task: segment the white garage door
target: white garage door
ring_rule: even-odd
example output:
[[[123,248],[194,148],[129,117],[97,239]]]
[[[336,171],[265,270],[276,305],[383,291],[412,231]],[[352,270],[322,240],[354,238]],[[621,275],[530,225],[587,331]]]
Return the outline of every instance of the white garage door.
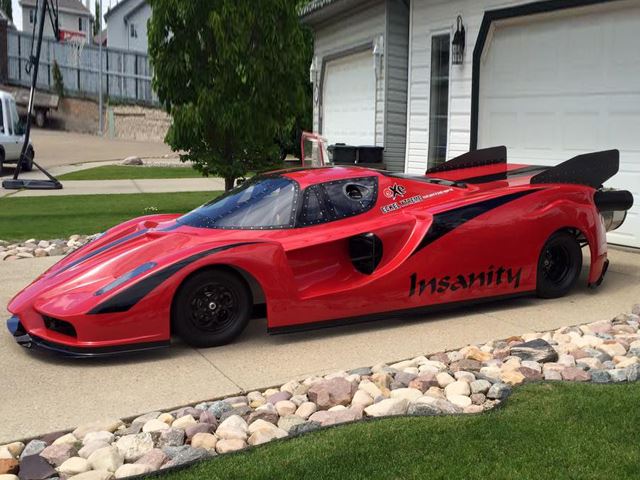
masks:
[[[635,204],[622,227],[608,235],[609,242],[640,248],[640,42],[640,6],[613,9],[614,4],[594,11],[568,11],[536,21],[531,17],[525,21],[496,27],[491,41],[487,43],[481,70],[478,143],[479,147],[504,144],[508,146],[509,159],[513,162],[553,165],[581,153],[616,148],[621,152],[620,173],[606,184],[633,192]]]
[[[342,143],[353,145],[375,145],[375,80],[373,59],[371,51],[366,51],[326,63],[323,90],[323,110],[322,133],[328,140],[329,144]]]

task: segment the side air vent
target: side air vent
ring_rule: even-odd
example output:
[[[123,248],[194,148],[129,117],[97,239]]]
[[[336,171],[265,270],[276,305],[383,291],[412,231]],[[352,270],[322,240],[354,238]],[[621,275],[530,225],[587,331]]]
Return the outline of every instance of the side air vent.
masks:
[[[45,324],[45,327],[50,330],[58,333],[64,335],[72,337],[77,338],[77,334],[75,329],[73,325],[68,322],[43,315],[43,319]]]
[[[372,233],[366,233],[349,238],[349,252],[351,260],[355,269],[364,274],[369,275],[373,273],[381,261],[383,253],[383,246],[379,237]]]

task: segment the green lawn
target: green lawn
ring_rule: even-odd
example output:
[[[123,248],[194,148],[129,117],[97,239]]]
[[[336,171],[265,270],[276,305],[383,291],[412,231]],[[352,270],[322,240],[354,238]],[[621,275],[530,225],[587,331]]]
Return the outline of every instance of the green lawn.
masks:
[[[91,234],[103,231],[112,226],[134,217],[156,213],[181,213],[186,212],[218,196],[222,192],[190,192],[180,193],[126,194],[32,197],[8,197],[0,198],[0,239],[12,241],[31,238],[46,239],[61,238],[76,234]]]
[[[59,176],[58,179],[62,181],[71,180],[103,180],[126,179],[163,179],[186,178],[201,178],[202,174],[189,167],[168,167],[136,166],[107,165],[76,171]]]
[[[555,383],[530,384],[517,389],[504,407],[481,415],[465,416],[399,418],[353,424],[316,432],[294,439],[274,442],[245,452],[213,459],[184,470],[172,472],[162,476],[163,480],[233,479],[298,479],[302,478],[363,479],[566,479],[638,478],[640,472],[640,411],[637,407],[640,396],[640,384],[606,385]]]

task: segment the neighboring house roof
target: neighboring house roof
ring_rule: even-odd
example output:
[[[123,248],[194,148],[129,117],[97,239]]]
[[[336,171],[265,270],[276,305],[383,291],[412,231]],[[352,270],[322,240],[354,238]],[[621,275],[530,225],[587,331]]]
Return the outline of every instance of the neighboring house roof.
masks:
[[[122,0],[113,7],[108,10],[107,11],[104,16],[107,21],[110,15],[125,8],[129,8],[130,9],[124,17],[127,17],[134,13],[141,8],[147,2],[144,0]]]
[[[83,3],[79,0],[58,0],[57,2],[59,11],[63,12],[72,13],[85,17],[93,17],[91,11],[85,7]],[[21,7],[34,8],[36,7],[36,0],[20,0],[19,3]]]

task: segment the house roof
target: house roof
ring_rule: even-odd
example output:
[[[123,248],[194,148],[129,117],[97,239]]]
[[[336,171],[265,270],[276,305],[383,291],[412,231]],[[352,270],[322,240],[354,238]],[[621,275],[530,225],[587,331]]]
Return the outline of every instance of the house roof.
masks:
[[[305,5],[301,8],[299,13],[302,18],[321,9],[331,4],[332,4],[337,2],[341,0],[312,0]]]
[[[130,8],[132,10],[126,14],[128,16],[147,2],[144,0],[120,0],[115,6],[107,10],[104,16],[106,19],[114,13],[121,10],[126,7]]]
[[[311,0],[302,7],[299,11],[299,16],[303,22],[312,26],[336,17],[355,8],[374,3],[382,0]]]
[[[79,0],[58,0],[57,4],[60,11],[77,14],[86,17],[94,17],[90,10],[86,8],[84,4]],[[35,8],[37,3],[36,0],[19,0],[20,7]]]

